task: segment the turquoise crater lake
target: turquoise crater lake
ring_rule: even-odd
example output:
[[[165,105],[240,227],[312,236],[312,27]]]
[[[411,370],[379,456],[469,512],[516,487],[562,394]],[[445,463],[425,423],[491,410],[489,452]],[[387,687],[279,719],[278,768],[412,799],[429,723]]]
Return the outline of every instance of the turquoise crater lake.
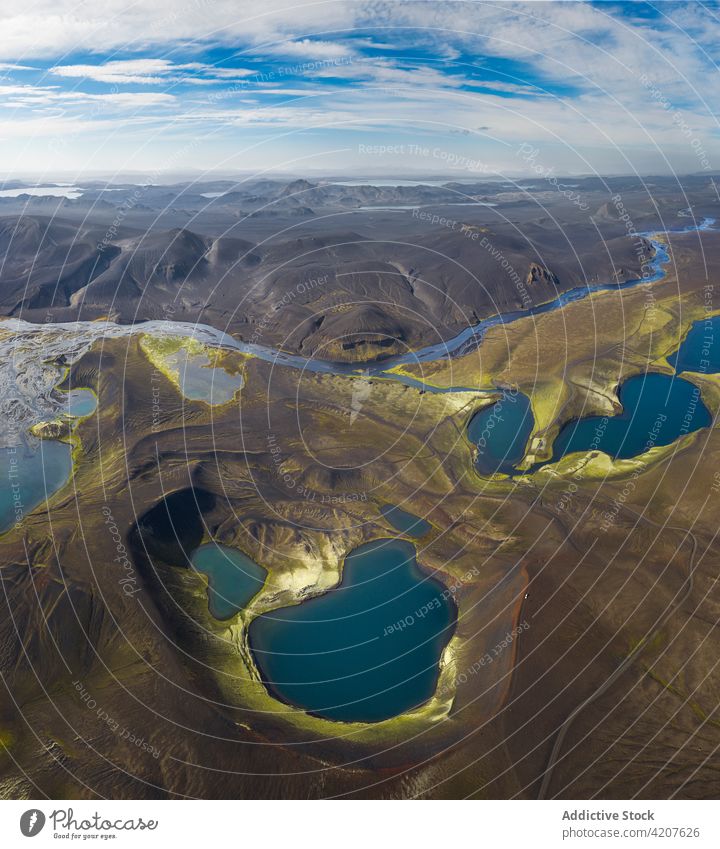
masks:
[[[14,525],[21,523],[26,515],[60,489],[68,480],[72,471],[72,450],[69,444],[53,440],[45,440],[33,447],[22,444],[0,449],[0,474],[6,483],[0,490],[0,533],[8,530]]]
[[[380,513],[394,529],[409,536],[416,538],[420,538],[429,532],[432,528],[431,524],[425,520],[397,506],[388,504],[380,507]]]
[[[657,446],[669,445],[681,436],[709,426],[712,422],[711,415],[701,398],[700,390],[689,381],[667,374],[651,372],[630,377],[622,383],[618,395],[624,411],[619,415],[610,417],[594,416],[571,421],[562,428],[554,443],[551,463],[570,453],[598,449],[616,459],[626,459],[638,456]]]
[[[470,441],[474,443],[477,449],[475,465],[479,472],[486,475],[499,473],[511,475],[515,473],[515,467],[524,457],[526,446],[534,425],[534,421],[529,398],[516,390],[504,390],[501,398],[491,405],[481,410],[472,417],[467,430]]]
[[[601,451],[616,459],[634,458],[657,446],[667,446],[682,436],[712,425],[712,416],[702,399],[700,389],[684,378],[657,372],[648,372],[630,377],[621,384],[617,391],[623,412],[613,416],[592,416],[571,420],[562,427],[553,444],[551,460],[534,464],[526,473],[531,473],[574,452]],[[526,445],[534,424],[529,399],[520,393],[513,397],[504,396],[500,401],[476,414],[468,424],[468,438],[478,445],[477,468],[481,474],[503,473],[511,476],[525,474],[515,468],[524,456]]]
[[[72,446],[65,441],[46,439],[29,439],[25,436],[15,444],[0,448],[0,474],[6,485],[0,489],[0,533],[7,531],[14,525],[19,525],[27,515],[61,489],[69,480],[73,469]],[[92,414],[96,408],[97,400],[94,393],[86,388],[59,392],[57,397],[61,402],[60,414],[65,419],[78,419]]]
[[[261,615],[249,627],[250,647],[266,687],[278,699],[324,718],[343,721],[376,722],[404,713],[430,700],[438,683],[440,658],[453,633],[457,610],[444,585],[418,568],[413,544],[401,540],[383,539],[360,546],[346,557],[341,584],[320,597]]]
[[[218,620],[229,619],[243,609],[261,589],[268,572],[241,551],[211,542],[196,549],[191,558],[192,568],[208,577],[208,605],[210,613]]]
[[[669,364],[679,373],[685,371],[704,373],[716,373],[720,371],[720,316],[715,316],[702,319],[693,324],[688,334],[676,352],[668,358]]]

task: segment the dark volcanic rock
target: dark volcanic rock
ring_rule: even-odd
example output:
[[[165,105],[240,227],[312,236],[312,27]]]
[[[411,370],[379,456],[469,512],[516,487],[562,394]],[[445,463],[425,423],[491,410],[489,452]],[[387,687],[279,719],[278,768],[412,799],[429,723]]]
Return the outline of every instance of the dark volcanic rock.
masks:
[[[161,227],[155,215],[146,230],[130,227],[146,216],[137,199],[128,208],[127,223],[103,222],[103,211],[84,214],[93,224],[68,219],[21,215],[0,219],[0,313],[37,321],[90,320],[109,315],[122,322],[162,318],[207,323],[255,342],[326,358],[359,361],[444,341],[484,317],[553,300],[560,292],[591,282],[624,280],[640,275],[642,258],[622,222],[608,223],[600,236],[596,221],[570,221],[561,227],[547,214],[518,226],[485,207],[462,205],[404,209],[404,203],[422,198],[458,198],[454,189],[428,186],[345,186],[297,180],[215,185],[231,191],[209,203],[196,186],[143,188],[142,202],[164,202],[172,220],[183,219],[183,227]],[[193,203],[211,207],[217,226],[210,233],[197,228]],[[395,210],[346,211],[390,199],[401,205]],[[337,214],[314,216],[315,207],[331,205]],[[238,203],[254,208],[255,212],[240,213]],[[185,213],[172,202],[189,203]]]

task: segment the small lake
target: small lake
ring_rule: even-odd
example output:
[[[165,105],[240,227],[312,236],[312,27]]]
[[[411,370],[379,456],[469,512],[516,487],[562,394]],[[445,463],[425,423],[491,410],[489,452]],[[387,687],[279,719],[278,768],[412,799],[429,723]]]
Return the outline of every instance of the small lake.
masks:
[[[571,421],[564,425],[553,443],[552,459],[533,465],[530,473],[573,452],[601,451],[616,459],[627,459],[645,453],[653,447],[669,445],[681,436],[712,425],[712,417],[702,399],[700,390],[688,381],[676,376],[653,372],[628,377],[620,386],[618,396],[624,411],[616,416],[591,416]],[[534,424],[529,399],[523,394],[510,395],[506,393],[498,402],[474,415],[468,427],[468,438],[478,446],[476,466],[480,473],[486,475],[498,472],[510,475],[522,474],[515,468],[523,457]]]
[[[496,402],[475,414],[468,425],[468,437],[477,447],[476,467],[481,474],[489,475],[495,473],[514,474],[516,465],[523,459],[527,443],[534,426],[534,421],[529,398],[521,392],[506,390]]]
[[[667,358],[669,363],[678,373],[685,371],[697,372],[705,374],[716,373],[720,371],[720,315],[715,317],[702,319],[694,323],[677,352]]]
[[[97,400],[95,395],[90,389],[79,389],[61,393],[60,394],[62,398],[64,395],[65,404],[65,408],[64,412],[68,415],[77,418],[81,418],[92,414],[96,410]]]
[[[400,540],[382,539],[360,546],[347,556],[340,585],[321,596],[302,603],[263,614],[250,623],[249,636],[251,649],[265,685],[276,698],[319,716],[340,721],[377,722],[411,710],[431,698],[437,685],[440,658],[454,631],[457,610],[442,584],[418,568],[413,544]]]
[[[465,207],[497,207],[496,203],[489,202],[468,200],[463,202],[441,201],[431,206],[426,204],[415,204],[363,206],[357,207],[352,211],[358,212],[359,211],[406,211],[422,209],[434,209],[440,207],[460,206]]]
[[[0,448],[0,533],[6,531],[59,490],[68,480],[72,471],[72,447],[67,443],[51,439],[34,440],[30,442],[20,442],[16,445]],[[94,413],[97,401],[95,395],[89,388],[58,392],[55,397],[61,401],[60,413],[74,418],[80,418]]]
[[[555,463],[562,457],[575,451],[601,451],[617,459],[625,459],[643,454],[657,445],[669,445],[681,436],[712,424],[712,416],[702,400],[699,389],[688,381],[672,375],[650,372],[632,377],[623,382],[618,393],[623,410],[619,416],[593,416],[568,422],[561,430],[554,442],[551,463]],[[540,462],[531,472],[546,464]]]
[[[227,620],[244,608],[263,586],[268,572],[239,550],[220,545],[213,542],[201,546],[193,553],[191,561],[194,568],[208,577],[208,605],[210,613],[218,620]]]
[[[570,422],[563,427],[553,445],[552,463],[572,452],[599,450],[615,458],[624,459],[639,456],[655,446],[667,446],[683,435],[711,425],[712,417],[701,397],[700,389],[684,379],[660,373],[649,372],[628,378],[620,387],[618,395],[624,411],[619,415],[610,417],[594,416]]]
[[[6,531],[19,522],[36,507],[45,501],[65,484],[69,478],[72,470],[71,445],[53,440],[44,440],[31,448],[24,444],[0,449],[0,532]]]
[[[411,513],[393,505],[385,505],[380,508],[380,513],[393,528],[400,532],[416,538],[422,537],[430,531],[432,527],[430,523],[423,519],[418,517]]]
[[[232,400],[236,391],[242,388],[245,380],[241,374],[232,375],[221,367],[212,367],[210,358],[207,353],[191,354],[186,348],[182,348],[177,352],[167,357],[168,366],[178,374],[179,383],[181,391],[187,399],[203,401],[211,405],[219,405],[224,404]]]
[[[82,197],[83,191],[80,187],[69,185],[58,184],[52,186],[26,187],[0,190],[0,198],[17,198],[25,196],[36,197],[54,197],[72,199],[76,199]]]

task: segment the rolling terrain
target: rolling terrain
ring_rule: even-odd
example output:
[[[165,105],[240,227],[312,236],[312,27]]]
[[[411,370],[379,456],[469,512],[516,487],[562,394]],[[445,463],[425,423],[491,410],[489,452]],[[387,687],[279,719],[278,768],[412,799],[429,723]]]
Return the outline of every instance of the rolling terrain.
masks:
[[[133,188],[142,195],[142,205],[127,188],[104,193],[90,187],[76,200],[42,197],[0,198],[0,314],[36,321],[75,321],[107,317],[126,323],[162,318],[206,323],[244,339],[327,360],[370,360],[440,342],[487,316],[546,302],[561,292],[587,284],[639,278],[652,253],[640,234],[648,229],[674,227],[690,192],[696,200],[695,215],[712,215],[718,204],[708,180],[690,182],[669,218],[664,218],[662,192],[649,203],[648,188],[618,180],[612,187],[588,178],[578,191],[591,216],[539,181],[538,188],[512,191],[500,184],[399,187],[349,186],[263,181],[233,190],[230,183]],[[275,216],[268,220],[237,206],[248,197]],[[310,210],[300,216],[293,202],[311,203]],[[625,188],[621,206],[608,192]]]
[[[476,349],[371,375],[362,366],[389,354],[436,343],[490,315],[528,307],[499,255],[512,267],[535,305],[582,284],[639,278],[655,212],[633,200],[638,232],[630,234],[603,186],[587,183],[598,213],[590,221],[537,214],[518,229],[516,200],[466,211],[457,230],[403,211],[368,214],[313,224],[320,203],[346,205],[428,200],[428,192],[361,192],[270,182],[254,186],[255,198],[308,201],[282,228],[259,217],[217,229],[200,214],[184,226],[143,228],[130,214],[108,241],[106,221],[74,222],[72,200],[50,215],[16,212],[0,220],[2,313],[43,324],[112,317],[135,331],[102,337],[75,359],[56,358],[63,389],[91,388],[98,408],[66,430],[74,451],[71,480],[1,537],[0,664],[6,695],[0,702],[0,793],[15,798],[328,798],[622,798],[715,797],[718,789],[713,754],[719,747],[716,582],[720,385],[717,374],[689,374],[715,420],[712,425],[626,461],[591,450],[516,476],[478,474],[467,422],[511,386],[529,396],[534,419],[524,467],[549,456],[559,428],[578,417],[617,413],[619,383],[648,369],[671,375],[669,360],[694,322],[712,312],[720,235],[713,231],[667,235],[668,272],[656,282],[603,292],[489,329]],[[381,722],[336,723],[275,699],[260,678],[247,634],[255,617],[322,596],[340,583],[345,556],[362,544],[396,534],[385,510],[397,504],[429,524],[421,537],[397,533],[416,547],[419,566],[452,596],[458,620],[440,662],[434,696],[417,708]],[[237,615],[220,621],[209,611],[207,580],[188,566],[190,553],[208,539],[239,550],[268,571],[263,589]],[[142,331],[146,319],[205,323],[243,339],[316,358],[357,364],[356,373],[314,373],[239,351]],[[187,397],[178,361],[199,356],[211,382],[221,372],[237,380],[232,400],[215,403]],[[665,212],[681,227],[687,203],[678,195]],[[711,216],[714,201],[700,186],[696,203]],[[174,191],[156,189],[170,208]],[[52,420],[44,436],[59,436]]]

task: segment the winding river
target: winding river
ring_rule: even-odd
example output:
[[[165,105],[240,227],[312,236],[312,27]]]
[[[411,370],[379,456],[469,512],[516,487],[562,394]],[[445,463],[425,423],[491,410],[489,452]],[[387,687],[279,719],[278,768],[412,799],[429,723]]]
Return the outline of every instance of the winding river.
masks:
[[[0,320],[0,412],[5,412],[8,399],[19,401],[21,406],[43,406],[56,382],[46,380],[48,372],[58,373],[51,361],[62,357],[65,363],[73,363],[100,340],[141,334],[193,338],[205,345],[243,352],[275,365],[324,374],[381,377],[434,392],[467,391],[461,387],[438,389],[406,375],[391,372],[396,367],[460,356],[478,347],[487,331],[494,327],[555,310],[599,292],[612,291],[663,280],[670,259],[666,249],[659,239],[660,233],[640,234],[652,244],[655,253],[643,277],[622,282],[588,285],[568,290],[552,300],[530,308],[494,315],[466,328],[449,340],[427,346],[415,352],[389,357],[380,361],[362,364],[340,363],[303,357],[258,344],[239,341],[225,332],[204,324],[156,320],[127,325],[110,322],[85,322],[35,324],[14,318]],[[707,217],[698,225],[667,232],[680,233],[710,231],[715,220]]]
[[[122,325],[111,322],[80,322],[49,324],[35,324],[11,317],[0,322],[0,415],[7,424],[0,438],[0,446],[12,451],[23,445],[25,453],[37,453],[37,443],[28,445],[27,432],[32,425],[57,417],[68,403],[55,388],[61,380],[67,366],[75,362],[95,344],[105,339],[129,337],[135,334],[192,338],[208,346],[247,353],[274,365],[324,374],[368,376],[392,380],[430,392],[449,392],[468,391],[465,387],[437,388],[407,375],[392,372],[395,367],[460,356],[479,346],[486,332],[493,327],[555,310],[599,292],[622,289],[663,280],[670,258],[659,233],[640,234],[651,243],[655,252],[643,277],[624,282],[588,285],[566,291],[551,301],[529,308],[492,316],[466,328],[450,340],[425,347],[417,351],[362,365],[324,361],[291,354],[263,345],[239,341],[226,333],[208,325],[168,321],[149,321],[132,325]],[[525,441],[513,431],[498,451],[505,472],[514,465]],[[68,477],[58,472],[54,448],[45,452],[53,458],[52,473],[47,475],[45,497],[53,493]],[[520,418],[521,430],[532,427],[532,417],[519,395],[513,413]],[[229,399],[238,385],[218,374],[217,382],[222,391],[220,401]],[[667,232],[680,233],[712,230],[714,219],[706,218],[699,224]],[[687,339],[685,349],[703,350],[702,333],[693,329]],[[488,472],[495,459],[491,450],[481,471]],[[21,464],[30,475],[37,476],[36,463]],[[188,384],[187,397],[197,397],[194,384]],[[0,518],[0,528],[9,522],[3,514]],[[498,389],[474,390],[497,394]],[[27,501],[36,504],[34,496]]]

